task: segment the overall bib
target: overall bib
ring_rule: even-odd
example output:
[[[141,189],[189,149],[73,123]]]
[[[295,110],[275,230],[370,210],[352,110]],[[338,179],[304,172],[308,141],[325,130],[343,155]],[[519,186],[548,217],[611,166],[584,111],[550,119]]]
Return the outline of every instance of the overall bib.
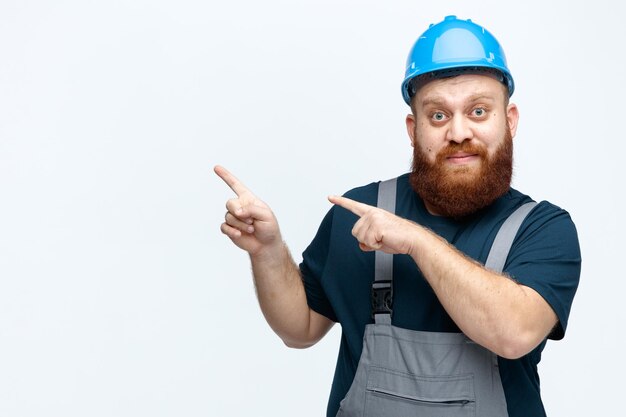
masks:
[[[455,417],[468,416],[491,417],[508,417],[506,402],[499,372],[497,356],[460,333],[427,332],[410,330],[396,327],[391,324],[392,303],[393,255],[378,251],[375,254],[375,279],[372,285],[372,313],[376,323],[366,325],[363,342],[363,349],[353,382],[346,396],[341,402],[337,417]],[[492,245],[485,267],[501,273],[514,238],[523,220],[536,203],[532,202],[524,205],[511,214],[501,227]],[[396,178],[380,183],[378,197],[378,207],[394,213],[396,196]]]

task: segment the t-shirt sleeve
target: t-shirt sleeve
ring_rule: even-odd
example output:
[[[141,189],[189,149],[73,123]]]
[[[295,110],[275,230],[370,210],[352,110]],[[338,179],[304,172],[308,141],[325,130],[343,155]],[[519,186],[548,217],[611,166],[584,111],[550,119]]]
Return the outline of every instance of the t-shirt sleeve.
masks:
[[[330,240],[333,218],[335,207],[334,205],[326,215],[323,220],[314,239],[303,253],[303,260],[299,267],[302,275],[308,304],[310,308],[319,313],[336,322],[337,318],[322,285],[322,278],[326,265],[329,252]]]
[[[504,268],[504,271],[519,283],[535,290],[545,299],[555,312],[558,318],[558,324],[548,337],[555,340],[561,340],[564,336],[574,296],[578,286],[581,268],[581,256],[577,233],[574,223],[567,212],[547,202],[542,202],[536,206],[524,222],[517,235]]]

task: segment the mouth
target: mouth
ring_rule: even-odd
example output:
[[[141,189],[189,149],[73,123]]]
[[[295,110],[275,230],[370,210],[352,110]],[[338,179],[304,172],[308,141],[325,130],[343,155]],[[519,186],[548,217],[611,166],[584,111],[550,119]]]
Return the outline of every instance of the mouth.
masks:
[[[460,165],[470,163],[476,161],[480,159],[479,155],[475,153],[458,152],[446,157],[447,161],[453,164],[458,164]]]

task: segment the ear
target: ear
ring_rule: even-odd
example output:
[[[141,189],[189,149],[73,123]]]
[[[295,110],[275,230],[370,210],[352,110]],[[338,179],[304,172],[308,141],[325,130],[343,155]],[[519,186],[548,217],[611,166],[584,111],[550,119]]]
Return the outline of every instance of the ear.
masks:
[[[512,137],[515,137],[518,124],[519,116],[519,112],[517,106],[512,103],[507,106],[507,123],[511,132]]]
[[[411,113],[406,116],[406,125],[407,131],[411,141],[411,146],[415,148],[415,129],[416,123],[415,116]]]

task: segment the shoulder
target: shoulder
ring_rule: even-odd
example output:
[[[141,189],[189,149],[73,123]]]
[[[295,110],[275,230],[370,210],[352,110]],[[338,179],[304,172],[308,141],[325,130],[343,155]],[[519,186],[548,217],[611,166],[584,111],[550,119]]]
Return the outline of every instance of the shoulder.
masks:
[[[522,223],[519,229],[516,241],[527,238],[536,238],[537,234],[544,235],[547,233],[558,236],[567,236],[576,235],[576,228],[568,212],[562,208],[547,201],[542,201],[537,203],[528,214]],[[497,217],[502,221],[506,218],[519,207],[529,202],[535,202],[532,198],[514,189],[510,189],[508,193],[501,197],[494,208],[498,213]]]
[[[569,217],[568,212],[560,207],[548,201],[544,201],[538,202],[529,215],[529,218],[562,216],[564,215]],[[505,205],[514,209],[525,203],[535,201],[529,196],[515,189],[511,188],[501,199],[505,201]]]
[[[378,196],[380,185],[385,181],[376,181],[365,185],[353,188],[344,193],[343,196],[352,200],[375,207],[378,206]],[[353,225],[358,220],[358,216],[357,216],[348,210],[339,206],[333,206],[332,221],[333,228],[337,227],[343,230],[344,226],[347,224]],[[391,180],[396,180],[396,188],[400,194],[403,186],[402,177],[396,177]]]
[[[409,182],[409,173],[406,173],[399,176],[385,180],[381,180],[351,189],[344,194],[345,197],[371,205],[375,206],[377,204],[378,192],[380,184],[385,181],[392,180],[396,181],[398,199],[400,200],[402,195],[407,194],[412,196],[415,194]]]
[[[573,224],[567,211],[547,201],[541,201],[536,204],[529,213],[522,224],[522,228],[533,224],[537,227],[544,222],[555,220]],[[488,210],[489,217],[496,217],[501,220],[506,218],[518,208],[523,205],[530,202],[536,202],[531,197],[512,188],[508,192],[497,200]]]
[[[377,201],[378,190],[380,182],[381,181],[377,181],[361,186],[353,188],[347,191],[343,196],[347,198],[367,204],[372,205],[376,205]]]
[[[564,237],[574,237],[577,243],[576,230],[575,225],[569,213],[564,209],[554,204],[547,201],[541,201],[534,207],[525,220],[520,229],[520,235],[530,235],[544,231],[549,231],[554,234]]]
[[[525,276],[529,279],[535,280],[542,276],[551,275],[577,283],[580,274],[581,254],[578,236],[575,225],[567,211],[547,201],[541,201],[530,212],[521,225],[511,248],[507,262],[510,271],[515,270],[512,275]]]
[[[341,235],[346,233],[347,228],[351,228],[358,219],[356,215],[350,211],[340,206],[333,205],[329,214],[330,214],[329,224],[333,231],[338,233]],[[378,197],[378,187],[380,182],[373,182],[369,184],[353,188],[344,193],[343,196],[352,200],[372,206],[376,206]]]
[[[555,220],[561,222],[569,224],[574,225],[573,221],[569,213],[564,209],[547,201],[540,201],[537,205],[533,210],[529,219],[532,223],[540,223],[547,222]]]

